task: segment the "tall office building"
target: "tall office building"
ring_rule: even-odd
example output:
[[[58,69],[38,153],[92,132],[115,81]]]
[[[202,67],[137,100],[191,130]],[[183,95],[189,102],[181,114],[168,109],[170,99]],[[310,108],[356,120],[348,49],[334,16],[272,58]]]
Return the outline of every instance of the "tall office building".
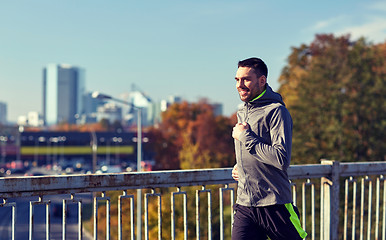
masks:
[[[2,124],[6,124],[7,122],[7,104],[3,102],[0,102],[0,123]]]
[[[79,116],[83,111],[83,96],[85,92],[85,78],[83,69],[69,65],[63,64],[48,64],[43,70],[43,116],[45,125],[51,125],[65,122],[72,124],[76,124],[76,116]]]

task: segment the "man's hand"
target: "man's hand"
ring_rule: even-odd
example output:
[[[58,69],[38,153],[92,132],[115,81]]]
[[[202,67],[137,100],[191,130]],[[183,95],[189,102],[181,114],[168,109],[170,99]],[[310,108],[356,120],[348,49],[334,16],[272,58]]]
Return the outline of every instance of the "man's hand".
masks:
[[[239,140],[239,137],[242,132],[248,129],[249,129],[249,127],[248,123],[244,122],[245,123],[237,123],[233,128],[232,137],[237,140]]]
[[[234,166],[232,170],[232,178],[236,181],[238,181],[239,177],[238,178],[237,164],[235,165]]]

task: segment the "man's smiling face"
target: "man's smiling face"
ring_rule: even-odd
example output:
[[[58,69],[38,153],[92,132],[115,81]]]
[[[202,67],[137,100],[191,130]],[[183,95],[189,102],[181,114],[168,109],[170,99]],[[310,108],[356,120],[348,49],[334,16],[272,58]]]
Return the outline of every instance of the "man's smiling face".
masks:
[[[265,87],[266,79],[264,75],[262,75],[258,77],[253,69],[249,67],[239,67],[237,71],[235,79],[236,79],[236,88],[240,96],[240,99],[245,102],[248,102],[252,100],[264,91]]]

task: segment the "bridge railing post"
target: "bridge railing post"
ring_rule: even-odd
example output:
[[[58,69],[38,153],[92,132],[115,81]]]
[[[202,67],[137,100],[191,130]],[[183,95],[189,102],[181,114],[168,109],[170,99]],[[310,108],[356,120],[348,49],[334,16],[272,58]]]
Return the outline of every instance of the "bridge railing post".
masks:
[[[331,172],[330,176],[324,177],[321,178],[321,222],[320,226],[321,234],[321,239],[326,240],[338,240],[339,212],[339,197],[340,185],[339,181],[340,175],[340,162],[331,160],[322,160],[321,163],[323,165],[331,165]]]

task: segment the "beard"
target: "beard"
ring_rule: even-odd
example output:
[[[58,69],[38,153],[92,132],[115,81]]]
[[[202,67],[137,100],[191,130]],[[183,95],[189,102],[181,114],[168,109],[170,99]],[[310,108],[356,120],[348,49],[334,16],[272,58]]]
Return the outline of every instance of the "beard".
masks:
[[[250,90],[247,88],[241,88],[243,89],[238,89],[239,96],[241,100],[241,101],[246,102],[248,102],[253,99],[253,97]]]

